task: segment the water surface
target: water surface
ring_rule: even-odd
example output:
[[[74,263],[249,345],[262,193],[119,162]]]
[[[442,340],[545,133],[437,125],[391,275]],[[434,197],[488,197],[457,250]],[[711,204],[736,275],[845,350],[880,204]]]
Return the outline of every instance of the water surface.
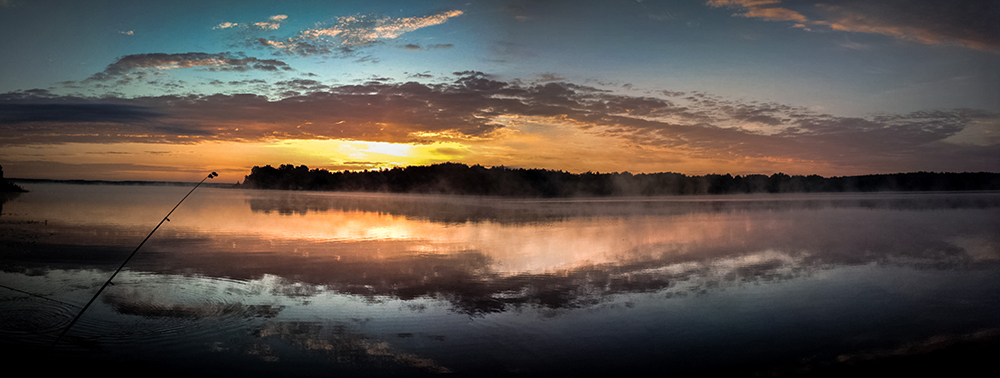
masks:
[[[453,373],[461,375],[630,374],[639,375],[720,372],[783,374],[832,370],[910,356],[938,356],[951,350],[993,351],[1000,330],[1000,193],[888,193],[525,200],[440,196],[254,191],[200,188],[171,217],[51,353],[62,359],[116,362],[185,374],[298,375],[364,374],[413,375]],[[0,217],[0,348],[25,353],[44,350],[117,266],[189,189],[180,187],[35,184],[25,193],[4,203]]]

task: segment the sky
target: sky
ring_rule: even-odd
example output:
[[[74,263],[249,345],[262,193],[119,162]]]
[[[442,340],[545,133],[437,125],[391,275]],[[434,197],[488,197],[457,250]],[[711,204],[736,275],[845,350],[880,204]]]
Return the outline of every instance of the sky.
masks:
[[[584,172],[675,172],[687,174],[815,174],[830,176],[922,171],[1000,171],[1000,3],[991,1],[622,0],[618,1],[86,1],[0,0],[0,164],[8,178],[197,181],[210,171],[219,171],[221,182],[240,182],[253,166],[292,164],[332,170],[364,170],[446,162]]]

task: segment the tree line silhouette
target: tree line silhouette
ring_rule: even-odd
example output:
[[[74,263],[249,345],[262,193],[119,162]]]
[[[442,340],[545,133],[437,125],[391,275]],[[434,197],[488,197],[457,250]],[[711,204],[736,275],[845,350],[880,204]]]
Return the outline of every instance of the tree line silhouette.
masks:
[[[946,173],[922,172],[833,177],[791,175],[776,173],[769,176],[760,174],[740,176],[713,174],[695,176],[673,173],[632,174],[628,172],[576,174],[555,170],[473,166],[456,163],[443,163],[427,166],[413,166],[367,171],[330,171],[323,169],[309,169],[306,165],[254,166],[240,186],[253,189],[301,190],[474,195],[516,197],[632,196],[762,193],[862,192],[885,191],[945,191],[1000,190],[1000,173],[979,172],[969,173]]]

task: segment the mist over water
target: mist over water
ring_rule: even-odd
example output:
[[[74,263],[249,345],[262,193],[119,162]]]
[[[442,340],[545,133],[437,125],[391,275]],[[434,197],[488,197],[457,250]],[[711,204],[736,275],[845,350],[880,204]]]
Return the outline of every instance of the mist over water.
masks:
[[[950,345],[995,345],[1000,324],[1000,192],[938,193],[803,194],[532,200],[447,196],[258,191],[201,188],[175,212],[55,350],[60,357],[129,362],[183,373],[220,371],[254,376],[279,372],[299,375],[356,374],[545,374],[550,373],[659,374],[728,371],[771,373],[828,368],[927,352],[927,340],[949,340]],[[185,192],[188,188],[25,184],[30,191],[4,204],[0,222],[0,309],[0,346],[7,350],[40,350],[47,346],[110,274]]]

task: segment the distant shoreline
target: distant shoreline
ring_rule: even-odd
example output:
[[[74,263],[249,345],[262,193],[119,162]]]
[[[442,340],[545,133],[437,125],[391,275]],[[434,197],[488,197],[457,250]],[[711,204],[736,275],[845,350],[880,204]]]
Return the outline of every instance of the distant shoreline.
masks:
[[[980,172],[947,173],[919,172],[835,177],[826,178],[818,175],[756,174],[740,176],[713,174],[694,176],[670,172],[633,174],[628,172],[602,173],[589,172],[578,174],[555,170],[473,166],[457,163],[444,163],[427,166],[413,166],[358,172],[347,171],[337,172],[292,165],[254,167],[238,187],[250,189],[299,190],[317,191],[462,195],[534,198],[611,197],[782,193],[893,192],[993,191],[1000,190],[1000,173]]]
[[[277,168],[254,166],[243,182],[235,184],[204,182],[203,187],[355,193],[397,193],[509,197],[522,198],[627,197],[739,194],[796,193],[935,192],[1000,191],[1000,173],[984,172],[919,172],[832,177],[791,175],[781,173],[738,176],[713,174],[693,176],[670,172],[632,174],[628,172],[576,174],[554,170],[472,166],[455,163],[444,163],[435,165],[352,172],[331,172],[324,169],[310,169],[306,166],[282,165]],[[179,181],[48,179],[8,178],[8,182],[24,184],[49,184],[189,187],[197,183]]]

